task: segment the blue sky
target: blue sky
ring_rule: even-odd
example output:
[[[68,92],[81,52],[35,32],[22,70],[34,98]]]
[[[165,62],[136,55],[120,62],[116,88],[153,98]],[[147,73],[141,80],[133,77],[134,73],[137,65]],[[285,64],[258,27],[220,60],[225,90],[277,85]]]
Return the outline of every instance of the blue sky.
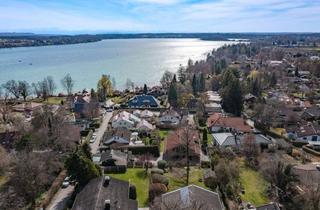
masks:
[[[91,33],[114,32],[320,32],[320,0],[0,0],[0,32],[25,32],[48,33]]]

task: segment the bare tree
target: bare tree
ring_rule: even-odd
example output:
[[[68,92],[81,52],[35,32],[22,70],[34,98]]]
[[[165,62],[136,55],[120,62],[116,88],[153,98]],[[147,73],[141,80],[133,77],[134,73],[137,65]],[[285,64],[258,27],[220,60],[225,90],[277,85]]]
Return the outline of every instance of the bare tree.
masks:
[[[20,96],[19,86],[17,82],[14,80],[10,80],[8,81],[4,84],[2,85],[4,89],[5,89],[11,94],[18,99]]]
[[[70,74],[67,74],[61,81],[62,85],[64,88],[65,89],[66,89],[68,95],[71,95],[72,93],[72,92],[74,85],[74,80],[72,78]]]
[[[32,83],[31,85],[33,89],[33,93],[38,97],[36,98],[40,98],[41,96],[41,90],[39,84],[41,83]]]
[[[9,171],[8,168],[8,167],[10,163],[10,159],[9,155],[6,151],[1,145],[0,147],[0,175],[2,175],[6,172]]]
[[[30,86],[28,82],[26,81],[19,81],[18,83],[18,87],[20,95],[23,97],[24,101],[26,101],[26,99],[30,94]]]
[[[251,134],[249,134],[244,137],[243,147],[243,151],[246,158],[247,164],[252,165],[250,166],[255,166],[259,163],[257,163],[257,158],[259,154],[259,147],[255,140],[255,136]]]
[[[39,154],[31,152],[29,153],[25,153],[23,152],[18,155],[15,162],[15,166],[12,174],[9,181],[15,192],[33,206],[35,205],[35,201],[47,188],[51,184],[55,177],[53,172],[57,172],[59,166],[53,163],[54,159],[49,153],[45,154]]]
[[[0,112],[1,118],[4,123],[7,123],[9,120],[9,115],[11,111],[10,107],[7,102],[6,100],[2,100],[4,101],[0,101]]]
[[[127,79],[126,83],[126,87],[128,90],[132,89],[130,90],[134,90],[134,82],[133,82],[129,79]]]
[[[170,85],[174,76],[174,74],[173,73],[169,71],[165,71],[160,81],[160,82],[164,88],[169,88]]]
[[[144,154],[139,157],[140,161],[142,161],[145,169],[145,173],[147,174],[148,172],[150,161],[152,157],[152,155],[148,152]]]
[[[190,167],[191,162],[192,154],[191,148],[195,148],[197,143],[198,140],[199,142],[199,137],[197,134],[197,133],[190,125],[186,124],[177,131],[178,133],[179,138],[181,146],[181,153],[183,153],[185,157],[186,169],[186,185],[189,185]],[[200,146],[199,144],[199,148],[200,150]]]
[[[57,88],[57,87],[52,76],[47,76],[45,79],[47,84],[48,92],[50,96],[54,95],[54,93]]]

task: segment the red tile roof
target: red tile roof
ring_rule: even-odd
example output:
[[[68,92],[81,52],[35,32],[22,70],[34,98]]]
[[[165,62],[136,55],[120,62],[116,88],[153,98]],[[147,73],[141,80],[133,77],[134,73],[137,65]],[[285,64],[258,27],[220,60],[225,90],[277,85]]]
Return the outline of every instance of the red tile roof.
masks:
[[[248,125],[246,123],[244,119],[239,117],[232,117],[224,116],[220,113],[215,113],[209,117],[207,121],[207,123],[208,127],[217,126],[217,127],[232,128],[238,131],[247,133],[251,132],[251,127]]]
[[[186,143],[183,142],[183,140],[185,135],[185,128],[181,128],[168,135],[167,139],[166,140],[166,145],[165,152],[168,152],[179,146]],[[189,144],[189,149],[190,149],[196,154],[200,154],[200,147],[199,142],[200,140],[198,131],[193,129],[189,129],[188,131],[189,139],[191,139],[190,143]]]

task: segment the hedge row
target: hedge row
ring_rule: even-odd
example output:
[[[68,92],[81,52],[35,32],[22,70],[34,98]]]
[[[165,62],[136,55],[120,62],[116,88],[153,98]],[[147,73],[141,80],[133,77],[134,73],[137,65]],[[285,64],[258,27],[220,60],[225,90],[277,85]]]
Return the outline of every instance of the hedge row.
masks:
[[[104,172],[107,173],[126,173],[127,167],[122,165],[120,166],[108,166],[104,167]]]

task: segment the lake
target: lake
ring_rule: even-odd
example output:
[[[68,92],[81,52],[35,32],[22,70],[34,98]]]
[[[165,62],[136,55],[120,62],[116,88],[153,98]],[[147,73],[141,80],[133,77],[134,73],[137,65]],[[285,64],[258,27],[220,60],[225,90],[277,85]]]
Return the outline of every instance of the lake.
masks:
[[[180,64],[185,66],[189,58],[196,60],[204,59],[208,53],[217,48],[233,42],[213,41],[204,41],[196,39],[116,39],[114,40],[105,40],[98,42],[69,45],[34,47],[28,47],[5,49],[0,49],[0,85],[11,79],[20,80],[25,80],[31,83],[39,81],[46,76],[53,76],[58,86],[58,91],[62,91],[60,80],[69,72],[75,82],[75,90],[81,90],[84,88],[95,88],[99,77],[103,74],[107,74],[116,79],[116,88],[123,89],[128,78],[138,85],[146,84],[151,85],[158,84],[163,72],[166,70],[176,72]]]

